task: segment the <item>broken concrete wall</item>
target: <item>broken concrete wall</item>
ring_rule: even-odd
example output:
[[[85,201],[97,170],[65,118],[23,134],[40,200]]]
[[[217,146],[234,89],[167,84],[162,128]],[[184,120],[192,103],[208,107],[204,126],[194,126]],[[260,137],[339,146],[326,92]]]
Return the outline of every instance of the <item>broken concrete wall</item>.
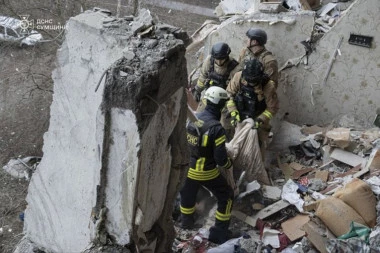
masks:
[[[53,75],[55,84],[49,131],[44,136],[44,156],[30,183],[27,199],[28,205],[25,216],[25,232],[27,237],[39,247],[49,252],[81,252],[94,243],[105,243],[109,241],[121,245],[133,243],[139,248],[154,252],[168,251],[175,232],[170,221],[172,205],[183,172],[182,167],[187,161],[187,150],[181,149],[186,145],[184,131],[186,116],[184,90],[187,75],[184,44],[178,37],[177,29],[167,26],[154,27],[149,12],[143,10],[133,23],[122,19],[116,20],[101,12],[87,12],[71,19],[67,24],[66,39],[58,54],[58,66]],[[95,93],[94,90],[106,69],[108,69],[105,80]],[[146,29],[150,29],[148,33],[140,34]]]
[[[289,112],[288,118],[292,123],[326,124],[343,115],[354,116],[368,126],[373,122],[378,105],[380,79],[378,72],[380,67],[378,60],[380,49],[377,45],[380,23],[377,14],[380,8],[380,2],[376,0],[356,0],[353,4],[330,31],[315,45],[316,49],[309,57],[308,65],[301,64],[295,67],[282,71],[278,92],[280,100],[280,110],[277,117],[283,117],[285,112]],[[281,67],[290,59],[301,57],[305,54],[305,49],[299,42],[311,37],[314,20],[312,12],[268,14],[257,14],[234,17],[222,23],[219,29],[210,35],[205,46],[205,51],[207,55],[212,44],[218,41],[225,41],[230,44],[233,56],[238,57],[240,51],[245,44],[245,33],[249,27],[258,27],[266,30],[268,34],[267,48],[275,54]],[[374,37],[371,48],[357,46],[347,43],[351,33]],[[332,65],[331,71],[325,84],[324,79],[341,35],[343,39],[340,48],[341,55],[338,55]]]

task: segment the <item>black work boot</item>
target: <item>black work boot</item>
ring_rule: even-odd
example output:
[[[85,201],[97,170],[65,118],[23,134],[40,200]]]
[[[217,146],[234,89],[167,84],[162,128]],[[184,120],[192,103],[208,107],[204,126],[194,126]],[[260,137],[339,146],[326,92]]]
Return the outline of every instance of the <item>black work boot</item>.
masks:
[[[180,227],[183,229],[193,229],[194,227],[194,219],[193,214],[190,215],[181,213],[181,220]]]
[[[229,225],[229,221],[222,221],[216,220],[215,225],[211,227],[210,228],[210,232],[208,240],[211,242],[218,244],[221,244],[225,242],[229,239],[229,233],[228,229]]]

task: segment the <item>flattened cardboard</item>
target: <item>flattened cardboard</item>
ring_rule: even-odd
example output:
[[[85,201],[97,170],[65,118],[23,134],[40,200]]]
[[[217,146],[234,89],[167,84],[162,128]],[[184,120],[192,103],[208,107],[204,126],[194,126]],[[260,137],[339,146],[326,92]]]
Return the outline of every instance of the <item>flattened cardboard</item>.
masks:
[[[300,170],[304,169],[305,167],[304,165],[294,162],[290,163],[289,166],[293,169],[297,171]]]
[[[304,236],[305,236],[305,232],[302,228],[304,225],[310,221],[310,219],[308,215],[298,215],[286,221],[281,224],[283,231],[291,241],[294,241]]]

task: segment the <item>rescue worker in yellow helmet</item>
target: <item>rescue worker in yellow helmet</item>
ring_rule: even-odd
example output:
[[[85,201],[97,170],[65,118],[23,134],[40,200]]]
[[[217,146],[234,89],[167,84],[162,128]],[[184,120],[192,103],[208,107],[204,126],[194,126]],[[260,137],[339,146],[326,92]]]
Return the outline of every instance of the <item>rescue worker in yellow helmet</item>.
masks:
[[[192,91],[194,99],[198,102],[200,101],[202,91],[207,88],[213,86],[218,86],[224,89],[226,89],[228,83],[235,73],[234,69],[238,66],[238,62],[230,56],[231,50],[228,44],[221,42],[219,42],[214,44],[211,50],[211,54],[207,57],[203,63],[197,83]]]
[[[228,169],[233,165],[227,155],[225,144],[226,137],[224,128],[220,124],[221,111],[228,99],[227,91],[217,86],[211,86],[205,93],[204,98],[208,101],[205,110],[196,114],[198,120],[187,124],[187,138],[190,149],[190,167],[183,187],[180,191],[181,201],[180,209],[181,213],[181,227],[185,229],[190,229],[194,227],[194,217],[196,198],[197,193],[200,187],[204,187],[211,191],[217,199],[217,208],[215,216],[215,225],[210,228],[209,241],[220,244],[225,242],[228,238],[228,230],[231,214],[234,192],[220,172],[217,166]]]
[[[267,41],[267,35],[265,31],[261,29],[250,28],[246,33],[246,35],[248,38],[248,42],[247,47],[242,50],[239,56],[239,63],[238,70],[242,70],[246,62],[252,59],[258,59],[262,64],[264,69],[264,73],[269,76],[270,80],[274,82],[277,89],[279,76],[278,69],[278,63],[276,59],[272,53],[266,49],[265,45]]]
[[[256,59],[252,59],[246,63],[243,70],[236,73],[226,89],[231,99],[227,103],[227,108],[231,116],[231,124],[236,126],[236,123],[250,117],[255,121],[255,126],[258,130],[258,134],[261,153],[264,159],[264,152],[266,148],[269,133],[271,129],[270,121],[278,111],[279,107],[279,103],[276,91],[276,85],[264,72],[263,65]]]

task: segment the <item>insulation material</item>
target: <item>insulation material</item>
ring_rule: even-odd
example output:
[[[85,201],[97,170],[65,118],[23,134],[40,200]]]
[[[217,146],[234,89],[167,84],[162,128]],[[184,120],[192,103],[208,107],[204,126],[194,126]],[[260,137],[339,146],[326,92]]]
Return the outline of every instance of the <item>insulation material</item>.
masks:
[[[258,137],[257,130],[253,128],[254,123],[252,119],[246,119],[240,124],[238,124],[234,137],[230,142],[226,144],[227,151],[229,156],[233,161],[234,168],[238,170],[246,170],[246,177],[247,181],[251,181],[256,180],[263,184],[270,185],[270,181],[267,173],[264,166],[258,141]]]
[[[319,201],[315,214],[323,221],[328,228],[332,231],[335,236],[340,236],[349,232],[351,222],[354,221],[361,224],[366,225],[366,224],[362,217],[351,207],[338,198],[330,197]]]
[[[376,225],[376,198],[372,191],[370,186],[366,183],[359,179],[353,179],[353,181],[345,185],[345,187],[337,191],[333,196],[340,199],[355,210],[364,220],[368,226],[373,227]]]

